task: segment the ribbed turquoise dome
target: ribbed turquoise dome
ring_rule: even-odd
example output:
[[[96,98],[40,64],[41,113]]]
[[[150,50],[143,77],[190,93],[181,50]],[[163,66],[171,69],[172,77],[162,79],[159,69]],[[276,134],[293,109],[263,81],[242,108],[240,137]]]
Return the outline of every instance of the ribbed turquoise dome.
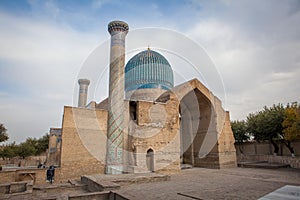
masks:
[[[171,67],[169,63],[166,58],[157,52],[148,49],[139,53],[133,57],[129,60],[125,67],[125,92],[138,89],[154,88],[158,88],[162,89],[167,90],[173,87],[174,83],[173,78],[173,72]]]

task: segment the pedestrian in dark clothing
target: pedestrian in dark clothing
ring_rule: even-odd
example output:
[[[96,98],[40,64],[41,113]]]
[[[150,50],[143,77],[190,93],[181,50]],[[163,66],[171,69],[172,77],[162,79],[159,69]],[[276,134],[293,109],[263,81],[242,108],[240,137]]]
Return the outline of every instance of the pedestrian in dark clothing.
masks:
[[[53,165],[51,165],[47,171],[46,174],[47,178],[47,182],[48,181],[52,184],[54,179],[55,171],[55,169]]]

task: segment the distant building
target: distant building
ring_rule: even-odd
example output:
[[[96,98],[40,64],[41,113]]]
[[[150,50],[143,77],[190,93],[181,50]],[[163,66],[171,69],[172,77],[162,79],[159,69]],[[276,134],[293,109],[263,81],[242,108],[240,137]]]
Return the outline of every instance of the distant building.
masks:
[[[47,154],[46,164],[49,166],[52,165],[59,166],[60,164],[61,146],[61,142],[62,138],[61,137],[62,129],[60,128],[50,128],[49,135],[49,146]]]

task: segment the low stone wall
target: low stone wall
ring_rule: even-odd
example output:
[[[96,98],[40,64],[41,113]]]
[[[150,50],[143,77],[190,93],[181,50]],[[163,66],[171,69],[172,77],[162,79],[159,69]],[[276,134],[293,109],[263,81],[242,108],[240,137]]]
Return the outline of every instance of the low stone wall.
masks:
[[[46,174],[46,169],[22,168],[18,169],[14,169],[2,171],[0,171],[0,184],[7,183],[16,182],[27,181],[31,181],[36,185],[41,184],[45,184]]]
[[[5,165],[14,166],[38,166],[39,163],[44,163],[46,159],[46,155],[42,155],[38,156],[29,156],[24,159],[17,157],[9,159],[8,158],[3,160],[4,159],[0,159],[0,165],[5,166]]]
[[[0,184],[0,195],[7,194],[19,193],[27,191],[32,191],[33,184],[32,181],[23,181],[21,182],[14,182],[2,184]]]
[[[251,142],[237,143],[235,144],[237,156],[238,155],[242,154],[247,155],[272,155],[274,150],[274,148],[272,144],[267,141],[263,142]],[[278,155],[283,156],[291,156],[291,154],[287,147],[282,142],[278,141],[277,143],[279,148],[279,151]],[[300,156],[300,140],[296,140],[296,141],[291,142],[291,146],[293,147],[296,156]]]
[[[81,182],[87,185],[87,190],[91,192],[106,191],[108,191],[118,189],[120,188],[120,185],[117,184],[112,182],[113,181],[103,181],[101,182],[96,179],[92,176],[82,176],[81,178]]]
[[[12,182],[15,182],[15,171],[0,171],[0,184]]]
[[[67,198],[70,200],[88,200],[92,199],[103,200],[108,200],[110,196],[110,192],[109,191],[107,192],[96,192],[83,194],[77,195],[71,195]]]
[[[51,184],[34,186],[33,188],[32,195],[34,197],[38,197],[35,199],[60,199],[59,197],[60,195],[64,196],[67,194],[77,195],[78,194],[82,192],[86,192],[86,185],[82,184],[74,184],[76,185],[69,183],[60,183],[56,184]],[[58,197],[56,198],[53,197]]]
[[[287,164],[294,168],[300,169],[300,157],[283,156],[265,155],[244,155],[240,154],[237,158],[238,158],[238,162],[261,162],[265,161],[271,163],[278,163]]]
[[[107,191],[108,192],[96,192],[83,194],[77,195],[70,195],[68,196],[68,200],[88,200],[92,199],[103,200],[128,200],[128,199],[116,193]]]
[[[292,168],[296,168],[300,169],[300,140],[296,140],[296,141],[291,142],[291,145],[294,149],[296,157],[292,157],[291,154],[285,144],[280,141],[276,141],[279,147],[279,152],[277,156],[273,155],[274,148],[272,144],[267,141],[263,142],[247,142],[239,144],[235,144],[237,156],[237,161],[240,162],[261,162],[266,161],[272,163],[278,163],[287,164],[291,166]]]

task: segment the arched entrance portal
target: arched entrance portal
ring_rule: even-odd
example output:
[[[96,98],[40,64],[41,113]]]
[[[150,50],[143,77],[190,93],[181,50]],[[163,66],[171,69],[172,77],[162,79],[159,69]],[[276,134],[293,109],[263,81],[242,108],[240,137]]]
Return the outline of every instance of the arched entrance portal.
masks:
[[[146,162],[147,168],[150,172],[154,172],[154,153],[152,149],[150,149],[147,151],[146,158]]]
[[[201,92],[196,88],[185,95],[182,99],[180,103],[180,114],[181,118],[180,123],[181,149],[181,164],[189,165],[193,167],[195,166],[202,167],[212,167],[211,164],[214,163],[214,158],[207,160],[207,156],[208,154],[212,155],[215,150],[217,154],[216,143],[217,145],[217,134],[215,122],[214,108],[208,98]]]
[[[229,113],[223,109],[221,100],[217,97],[197,79],[194,79],[190,81],[177,86],[170,91],[164,93],[156,100],[159,102],[171,102],[177,100],[176,103],[179,109],[180,135],[180,160],[183,168],[188,167],[184,165],[190,165],[193,167],[218,168],[229,167],[236,167],[236,153],[234,145],[235,140],[234,139],[230,124],[230,118]]]

